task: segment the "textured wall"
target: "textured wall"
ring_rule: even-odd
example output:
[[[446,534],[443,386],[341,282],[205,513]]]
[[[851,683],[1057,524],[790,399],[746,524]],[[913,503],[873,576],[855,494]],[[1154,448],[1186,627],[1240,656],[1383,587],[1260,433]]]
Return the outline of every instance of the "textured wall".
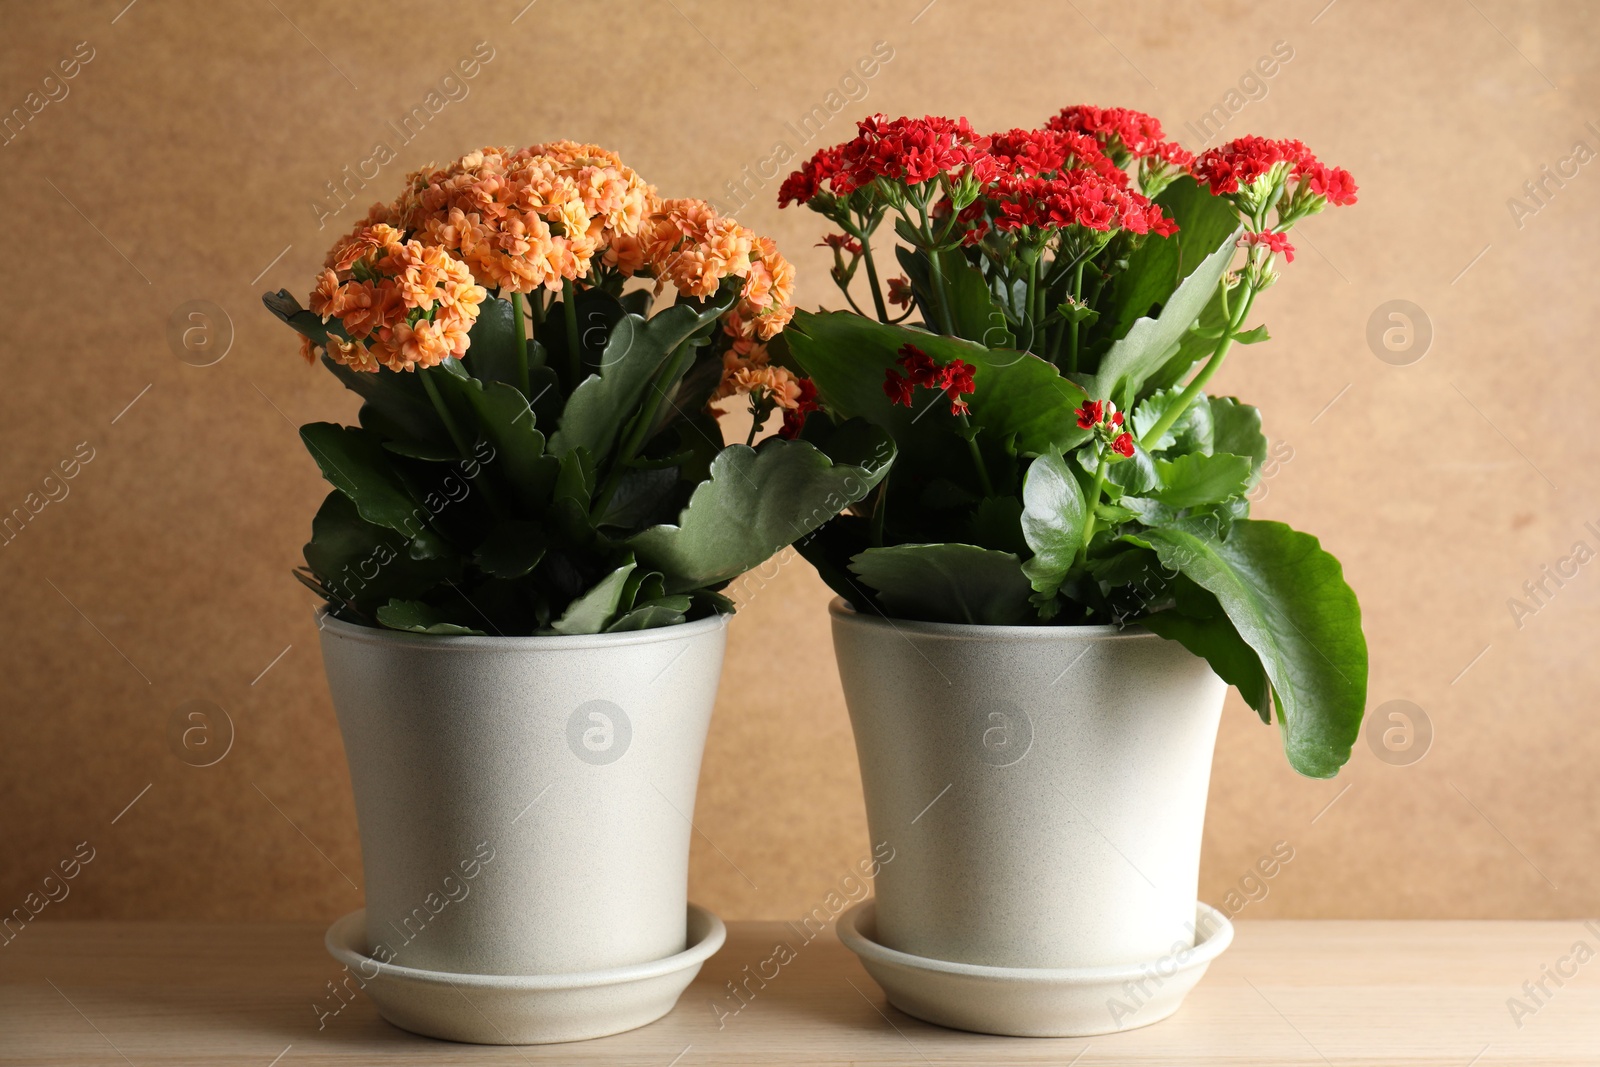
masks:
[[[1362,202],[1297,228],[1300,256],[1262,303],[1274,340],[1237,352],[1218,383],[1264,408],[1270,437],[1292,449],[1257,512],[1319,533],[1362,596],[1372,654],[1372,706],[1410,700],[1431,723],[1432,741],[1380,760],[1364,741],[1337,781],[1296,779],[1273,736],[1233,697],[1219,747],[1206,839],[1203,896],[1250,890],[1245,916],[1570,916],[1600,911],[1600,734],[1595,726],[1600,575],[1576,562],[1534,602],[1521,586],[1600,537],[1593,341],[1600,133],[1597,24],[1584,5],[1353,0],[1207,4],[878,2],[760,5],[675,0],[352,6],[99,0],[72,6],[8,5],[0,45],[0,108],[38,108],[0,149],[8,208],[0,510],[54,498],[0,549],[0,911],[10,911],[85,840],[94,851],[46,918],[329,918],[358,904],[359,854],[347,773],[316,650],[309,595],[288,577],[325,488],[293,432],[301,422],[354,416],[353,397],[296,358],[294,340],[257,303],[264,288],[304,290],[333,235],[412,167],[486,143],[575,137],[610,144],[667,194],[714,198],[778,241],[800,265],[802,303],[832,302],[813,215],[775,210],[774,156],[814,148],[793,131],[817,107],[830,144],[866,111],[966,114],[981,128],[1037,123],[1065,103],[1126,104],[1155,112],[1193,148],[1208,113],[1236,132],[1299,137],[1358,176]],[[692,895],[730,916],[794,916],[822,900],[868,850],[851,740],[829,645],[823,586],[797,561],[781,567],[737,618],[699,795]],[[220,704],[236,728],[230,752],[207,769],[181,763],[168,736],[179,707],[195,699]],[[226,358],[201,368],[174,356],[168,318],[189,300],[220,305],[233,324]],[[1369,325],[1395,299],[1420,308],[1410,349],[1391,355]],[[352,209],[328,197],[345,166],[382,170]],[[1294,857],[1266,881],[1247,876],[1281,841]],[[868,80],[849,74],[878,41],[893,53]],[[475,77],[444,82],[477,48]]]

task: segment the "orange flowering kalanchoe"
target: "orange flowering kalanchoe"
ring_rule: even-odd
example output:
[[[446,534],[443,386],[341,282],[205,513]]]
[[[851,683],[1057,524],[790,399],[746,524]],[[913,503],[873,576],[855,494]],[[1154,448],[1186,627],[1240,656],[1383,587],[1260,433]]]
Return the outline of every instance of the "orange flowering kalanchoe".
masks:
[[[723,316],[724,374],[713,399],[749,394],[757,408],[795,411],[803,390],[791,372],[768,363],[764,346],[793,316],[794,269],[769,238],[761,237],[697,199],[664,200],[615,154],[597,146],[559,140],[518,150],[491,146],[465,155],[447,166],[416,170],[395,202],[374,205],[364,221],[334,245],[310,299],[310,309],[327,323],[336,318],[349,340],[331,336],[327,352],[335,361],[361,371],[426,368],[466,353],[479,306],[487,295],[558,293],[616,278],[653,277],[657,296],[670,284],[686,298],[708,298],[729,276],[745,280],[737,303]],[[307,340],[301,350],[309,361],[319,350]]]

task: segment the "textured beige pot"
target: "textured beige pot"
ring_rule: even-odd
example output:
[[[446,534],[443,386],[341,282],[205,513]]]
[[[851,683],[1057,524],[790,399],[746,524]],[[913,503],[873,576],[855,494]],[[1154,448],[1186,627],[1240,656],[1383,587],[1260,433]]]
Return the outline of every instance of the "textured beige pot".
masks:
[[[718,618],[625,634],[570,637],[441,637],[396,633],[341,622],[321,615],[321,648],[352,777],[363,853],[366,952],[384,962],[418,970],[487,976],[573,975],[650,963],[685,951],[688,857],[696,786],[724,650],[725,626]]]
[[[902,622],[860,615],[838,600],[831,606],[835,647],[858,752],[872,840],[892,843],[897,856],[876,879],[875,940],[889,949],[926,959],[985,967],[1059,969],[1137,966],[1194,944],[1200,847],[1212,756],[1226,686],[1202,659],[1144,630],[1107,627],[999,627]]]

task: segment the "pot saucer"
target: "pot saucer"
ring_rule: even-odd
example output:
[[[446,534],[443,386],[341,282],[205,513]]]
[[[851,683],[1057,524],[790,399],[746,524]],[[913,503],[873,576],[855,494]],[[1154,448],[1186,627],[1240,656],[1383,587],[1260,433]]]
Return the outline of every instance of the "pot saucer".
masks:
[[[943,1026],[975,1032],[1026,1037],[1081,1037],[1115,1032],[1151,1024],[1172,1015],[1212,961],[1233,941],[1233,926],[1222,913],[1203,903],[1197,903],[1197,943],[1191,948],[1177,946],[1172,954],[1137,964],[1081,968],[1011,968],[942,961],[898,951],[875,942],[875,902],[869,898],[851,909],[837,920],[838,938],[859,957],[870,976],[883,988],[890,1003],[907,1014]]]
[[[325,937],[325,945],[336,960],[346,965],[377,1006],[381,1015],[394,1025],[419,1034],[452,1041],[500,1045],[539,1044],[592,1039],[640,1027],[668,1014],[706,960],[722,946],[726,937],[725,925],[715,914],[690,903],[687,914],[687,947],[683,952],[648,963],[578,974],[522,976],[446,973],[380,962],[365,952],[365,909],[358,909],[333,923]]]

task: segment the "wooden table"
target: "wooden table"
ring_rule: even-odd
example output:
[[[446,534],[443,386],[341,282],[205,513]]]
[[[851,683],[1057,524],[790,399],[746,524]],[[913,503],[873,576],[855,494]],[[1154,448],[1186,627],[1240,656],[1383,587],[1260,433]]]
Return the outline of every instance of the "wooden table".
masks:
[[[106,1064],[306,1067],[328,1064],[594,1064],[694,1067],[704,1064],[1042,1064],[1383,1065],[1600,1065],[1600,958],[1571,956],[1576,942],[1600,950],[1600,929],[1575,922],[1239,922],[1237,938],[1172,1019],[1145,1029],[1081,1040],[1005,1039],[962,1033],[925,1024],[896,1011],[831,933],[812,942],[742,1009],[726,995],[725,982],[769,956],[777,940],[798,941],[779,923],[739,923],[670,1016],[635,1032],[573,1045],[502,1048],[455,1045],[412,1036],[383,1022],[363,995],[318,1026],[318,1011],[338,970],[321,946],[321,926],[39,922],[0,949],[0,1064],[57,1067]],[[1512,997],[1529,1009],[1512,1014]]]

